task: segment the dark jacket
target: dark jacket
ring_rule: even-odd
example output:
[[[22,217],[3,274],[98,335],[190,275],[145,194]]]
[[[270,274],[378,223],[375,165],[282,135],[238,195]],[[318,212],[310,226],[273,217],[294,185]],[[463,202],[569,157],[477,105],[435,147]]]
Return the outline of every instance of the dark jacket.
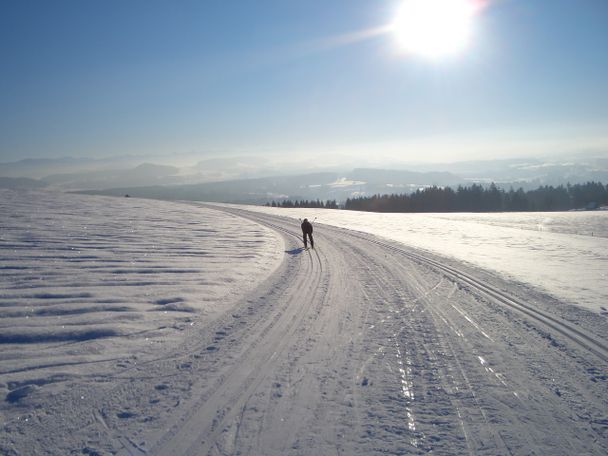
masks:
[[[313,232],[313,227],[311,223],[309,221],[305,220],[301,225],[302,231],[304,234],[312,234]]]

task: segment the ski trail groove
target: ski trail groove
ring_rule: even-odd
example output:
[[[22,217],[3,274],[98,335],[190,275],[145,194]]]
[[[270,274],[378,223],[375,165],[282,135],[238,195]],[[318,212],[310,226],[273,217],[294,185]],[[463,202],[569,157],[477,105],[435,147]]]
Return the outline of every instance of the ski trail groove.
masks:
[[[29,378],[31,394],[16,404],[5,403],[6,410],[32,410],[4,425],[0,452],[12,456],[22,454],[82,454],[235,456],[400,455],[580,455],[603,456],[608,454],[608,380],[602,334],[592,322],[559,306],[562,319],[551,316],[551,300],[543,301],[535,291],[477,269],[368,235],[320,224],[315,229],[315,249],[303,250],[299,223],[292,219],[223,206],[201,205],[228,214],[222,219],[247,218],[259,233],[261,224],[275,232],[273,249],[286,251],[280,263],[261,283],[225,303],[222,312],[194,316],[175,328],[183,333],[160,334],[153,350],[116,357],[111,373],[82,372],[80,377],[65,377],[66,386],[49,383],[50,378]],[[21,444],[22,451],[11,451],[12,441]],[[131,340],[122,337],[116,346],[125,347]],[[594,332],[583,338],[587,324]],[[536,312],[531,303],[537,303],[544,311]],[[2,392],[15,385],[0,384]],[[217,239],[222,244],[236,237]]]
[[[234,367],[223,375],[223,381],[186,417],[173,427],[171,432],[152,449],[152,454],[208,454],[216,444],[217,437],[223,432],[224,425],[241,413],[251,395],[265,379],[268,372],[278,356],[289,348],[289,336],[295,331],[315,300],[298,297],[297,293],[309,297],[322,292],[319,287],[322,269],[314,267],[314,257],[308,254],[308,261],[302,263],[304,270],[296,275],[301,281],[286,291],[283,300],[289,304],[288,309],[278,314],[272,322],[257,329],[258,340],[254,352],[250,350],[234,361]],[[297,236],[285,229],[279,229],[284,234]],[[210,414],[208,410],[216,410],[215,414]]]
[[[467,284],[504,305],[516,310],[541,323],[551,328],[575,343],[597,356],[604,361],[608,363],[608,344],[584,332],[562,320],[532,307],[518,299],[453,267],[438,262],[434,260],[381,241],[364,236],[357,236],[361,238],[424,264],[428,265],[444,273],[457,281]]]
[[[529,330],[524,321],[532,320],[547,324],[543,312],[523,312],[512,304],[527,304],[470,275],[425,256],[358,233],[326,226],[315,231],[316,249],[304,250],[291,247],[301,244],[299,224],[292,220],[233,208],[213,207],[266,226],[282,234],[287,241],[286,267],[274,275],[274,285],[251,305],[255,307],[267,297],[266,316],[251,320],[234,347],[226,347],[228,362],[214,361],[215,382],[199,391],[200,397],[179,413],[158,439],[149,439],[149,454],[233,455],[402,454],[470,455],[525,454],[605,454],[608,444],[604,437],[601,401],[592,403],[603,386],[588,391],[575,389],[586,377],[580,374],[569,385],[567,376],[589,362],[567,350],[548,350],[533,345],[540,335]],[[570,325],[550,316],[559,329],[548,327],[597,356]],[[589,414],[589,422],[571,420],[571,414]],[[569,363],[560,373],[550,370],[563,361]],[[498,312],[504,305],[519,312]],[[551,359],[542,367],[544,357]]]
[[[442,272],[459,282],[464,283],[485,294],[500,303],[520,312],[560,333],[561,335],[597,356],[604,361],[608,363],[608,344],[564,321],[532,307],[522,301],[479,280],[459,270],[436,261],[380,241],[362,237],[368,241],[408,257],[422,264],[428,265]]]
[[[440,271],[458,282],[465,283],[503,305],[520,312],[552,329],[576,344],[592,353],[604,361],[608,363],[608,343],[582,331],[563,320],[533,307],[518,299],[488,284],[483,282],[460,270],[427,257],[419,253],[412,252],[381,240],[373,236],[358,232],[349,230],[348,235],[377,245],[388,250],[399,254]],[[231,212],[247,217],[253,216],[255,220],[262,220],[267,226],[286,232],[285,228],[267,221],[262,214],[233,208]]]

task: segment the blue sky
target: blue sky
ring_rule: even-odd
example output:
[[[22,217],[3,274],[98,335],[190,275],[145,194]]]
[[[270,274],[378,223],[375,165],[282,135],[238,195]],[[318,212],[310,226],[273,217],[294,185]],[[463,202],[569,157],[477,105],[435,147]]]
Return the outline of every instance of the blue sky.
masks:
[[[405,160],[456,160],[596,150],[608,154],[608,2],[604,0],[490,0],[476,19],[474,36],[466,52],[435,60],[396,52],[394,36],[387,32],[352,41],[348,36],[391,23],[400,1],[343,0],[209,1],[7,1],[0,2],[0,161],[46,157],[100,157],[131,154],[177,155],[195,152],[210,155],[233,154],[311,154],[340,153],[389,155]]]

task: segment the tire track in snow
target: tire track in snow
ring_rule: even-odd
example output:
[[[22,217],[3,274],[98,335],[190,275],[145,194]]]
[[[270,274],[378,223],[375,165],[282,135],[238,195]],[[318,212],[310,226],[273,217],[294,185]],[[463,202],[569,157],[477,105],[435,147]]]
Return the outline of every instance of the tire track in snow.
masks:
[[[408,449],[418,452],[423,451],[423,434],[416,429],[416,420],[412,406],[414,400],[413,383],[408,372],[410,361],[407,353],[403,352],[395,333],[391,332],[381,336],[383,345],[386,337],[389,341],[385,348],[392,350],[383,358],[388,364],[392,374],[388,383],[382,387],[380,394],[398,395],[400,399],[395,402],[385,397],[378,401],[383,411],[379,412],[383,418],[380,427],[369,421],[369,399],[355,391],[368,384],[367,378],[358,383],[353,391],[353,403],[348,412],[353,427],[367,430],[358,434],[357,438],[363,438],[362,443],[374,451],[374,445],[387,438],[389,447],[399,448],[407,442]],[[361,292],[368,297],[361,301],[361,294],[355,294],[353,303],[360,310],[367,300],[370,304],[378,300],[390,299],[398,292],[399,280],[386,280],[393,275],[385,271],[380,272],[374,265],[375,258],[370,256],[362,249],[352,243],[352,238],[340,239],[340,250],[336,249],[334,254],[343,256],[348,278],[341,286],[348,286],[349,282],[361,284]],[[286,224],[271,217],[260,217],[260,214],[251,214],[245,211],[230,209],[229,212],[252,219],[258,222],[299,239],[297,232],[299,226],[286,220]],[[353,377],[360,377],[367,361],[363,360],[363,368],[358,368],[352,360],[345,360],[350,364],[349,369]],[[315,330],[327,332],[321,328],[327,321],[321,321]],[[320,258],[319,250],[310,250],[316,258]],[[329,237],[328,242],[337,243],[338,239]],[[332,268],[337,267],[336,259],[332,258]],[[365,307],[365,315],[369,313],[369,308]],[[265,454],[271,454],[266,447]],[[199,454],[207,454],[204,449]],[[319,445],[316,441],[311,445]],[[338,358],[345,355],[337,354]],[[405,424],[400,424],[403,419]],[[344,304],[344,300],[338,302]]]
[[[511,452],[528,451],[538,445],[538,428],[521,425],[521,417],[526,415],[525,409],[535,413],[543,412],[530,407],[529,401],[524,402],[506,381],[502,373],[495,371],[483,357],[470,350],[472,345],[468,343],[459,343],[468,339],[445,318],[445,303],[452,307],[451,302],[442,300],[436,306],[429,300],[424,307],[438,316],[441,321],[460,337],[454,338],[440,338],[452,360],[446,367],[452,378],[460,378],[454,385],[452,397],[455,399],[458,411],[458,416],[462,418],[463,427],[468,442],[472,441],[469,447],[471,454],[479,454],[479,448],[486,448],[488,454],[507,454]],[[484,381],[477,376],[471,377],[474,372],[480,370],[474,367],[475,362],[479,364],[487,374],[503,387],[508,393],[505,399],[509,403],[508,395],[516,396],[517,402],[504,409],[499,422],[509,423],[509,428],[516,429],[517,437],[513,436],[513,431],[504,429],[504,425],[497,426],[497,417],[488,415],[487,411],[491,411],[496,407],[494,398],[489,398],[485,391],[490,385],[484,386],[480,400],[478,383]],[[490,346],[496,344],[486,333],[465,314],[461,311],[457,313],[474,327],[478,333],[491,342]],[[581,451],[576,449],[580,442],[568,449],[568,438],[572,439],[571,432],[566,432],[561,444],[564,454]],[[597,445],[591,440],[583,444],[583,448],[591,454],[601,454],[601,438]],[[556,426],[550,416],[538,416],[539,424]],[[426,282],[420,289],[419,293],[421,297],[427,297],[428,286]],[[559,404],[552,404],[551,397],[547,397],[550,401],[546,408],[559,410],[563,405]],[[479,290],[467,286],[465,292],[474,297]],[[593,396],[582,390],[574,392],[575,396],[583,392],[587,399],[593,401]],[[408,283],[415,285],[417,281],[412,272],[409,276]],[[464,390],[468,391],[472,401],[467,400],[461,393],[464,385]],[[453,296],[454,290],[448,290],[448,296]],[[570,366],[570,369],[580,369],[581,366]],[[422,264],[417,258],[412,260],[417,264]],[[385,243],[379,242],[379,247],[385,247]],[[577,360],[570,354],[572,363]],[[493,442],[492,446],[488,447],[488,442]],[[388,251],[395,251],[391,247]],[[536,434],[530,433],[532,429]],[[538,382],[539,378],[532,381]],[[556,355],[560,356],[559,350]],[[597,420],[602,418],[592,418]],[[484,423],[480,428],[480,423]]]
[[[301,283],[298,274],[324,264],[323,277],[335,278],[338,269],[344,268],[350,278],[337,280],[333,287],[344,286],[349,298],[323,293],[315,298],[308,289],[300,291],[318,302],[309,306],[290,333],[288,347],[262,366],[266,372],[247,379],[260,381],[249,389],[239,387],[241,380],[234,380],[226,395],[217,398],[219,415],[210,414],[208,427],[187,424],[193,416],[189,411],[165,431],[174,435],[185,423],[193,432],[186,431],[185,445],[173,447],[177,454],[262,454],[266,455],[335,454],[471,454],[488,456],[499,454],[573,454],[582,448],[584,454],[601,454],[602,444],[570,442],[572,435],[585,429],[577,422],[571,432],[563,421],[565,408],[555,401],[540,405],[534,396],[542,385],[533,385],[525,405],[515,399],[509,388],[486,368],[500,357],[500,336],[490,342],[489,353],[475,349],[483,346],[484,337],[475,338],[479,330],[455,310],[450,314],[440,306],[441,294],[459,299],[477,296],[473,288],[455,290],[446,275],[376,244],[370,244],[346,232],[335,232],[327,226],[319,234],[318,249],[300,255],[301,269],[281,274],[283,280]],[[323,361],[322,345],[332,342],[332,336],[348,302],[363,325],[362,334],[353,338],[354,346],[346,351],[343,341],[336,340],[325,354],[336,366]],[[220,366],[219,381],[203,391],[202,399],[188,409],[213,412],[214,407],[203,407],[207,398],[221,387],[220,380],[231,379]],[[257,351],[268,354],[266,347],[255,342],[250,349],[231,357],[229,363],[255,363]],[[284,383],[284,397],[271,397],[273,376],[298,374],[302,376]],[[308,398],[312,401],[308,414],[300,414],[278,427],[280,412],[298,411]],[[249,320],[243,344],[257,337],[266,337],[258,329],[260,324]],[[299,239],[297,222],[284,224],[282,231]],[[555,444],[546,444],[539,433],[544,429],[554,435]],[[278,318],[289,310],[290,303],[268,314]],[[556,416],[527,416],[528,410],[535,412],[547,410]],[[306,339],[302,333],[317,339],[304,348],[300,346]],[[353,380],[344,387],[340,375],[351,375]],[[457,301],[462,311],[477,320],[464,305],[465,301]],[[148,454],[166,454],[153,444]],[[415,432],[409,427],[408,408],[416,426]],[[281,227],[281,221],[268,217],[268,222]],[[561,451],[542,451],[563,445]],[[286,285],[277,292],[282,295],[290,287]],[[344,432],[340,423],[353,428]],[[357,326],[350,322],[346,333]],[[403,380],[409,393],[404,395]],[[541,402],[550,398],[540,395]],[[342,396],[352,397],[340,402]]]
[[[243,355],[233,361],[232,366],[222,377],[224,381],[208,394],[204,400],[196,404],[195,408],[168,432],[152,447],[151,454],[207,454],[217,445],[217,441],[226,424],[242,413],[243,408],[255,390],[266,377],[272,366],[281,353],[288,349],[291,336],[309,310],[315,300],[310,297],[323,292],[320,286],[322,268],[315,268],[315,261],[312,255],[308,255],[308,259],[298,268],[299,272],[293,273],[293,277],[299,281],[285,289],[281,299],[289,305],[275,315],[273,321],[269,324],[254,328],[255,349],[246,351]],[[280,231],[288,235],[294,234],[282,228]],[[290,277],[284,277],[283,281],[288,281]],[[319,260],[318,254],[314,257]]]
[[[251,409],[259,409],[259,413],[250,414],[249,422],[255,421],[259,422],[253,437],[244,438],[239,448],[243,454],[287,455],[292,454],[355,454],[354,443],[361,432],[360,393],[360,383],[355,380],[357,350],[359,343],[361,319],[359,306],[351,306],[359,294],[359,285],[351,282],[349,263],[333,243],[328,242],[321,236],[319,240],[322,247],[309,252],[329,268],[323,268],[323,286],[327,291],[311,310],[294,335],[296,339],[284,358],[275,365],[274,379],[280,390],[268,392],[260,390],[251,405]]]
[[[380,316],[373,329],[378,333],[371,335],[370,344],[380,344],[380,355],[392,375],[393,381],[383,386],[381,395],[373,393],[371,403],[368,397],[368,407],[375,409],[385,423],[372,434],[377,439],[392,443],[396,452],[405,451],[409,454],[425,454],[430,451],[441,453],[441,448],[436,446],[437,430],[442,429],[441,434],[451,441],[450,446],[452,454],[464,454],[465,449],[459,440],[467,440],[467,435],[463,429],[460,438],[457,426],[445,416],[456,416],[458,409],[453,399],[444,393],[451,390],[446,376],[440,372],[444,357],[437,355],[432,347],[441,336],[434,327],[424,306],[420,306],[426,296],[441,283],[441,279],[424,290],[413,288],[406,271],[394,263],[394,258],[389,257],[384,261],[379,260],[386,257],[380,250],[380,255],[365,248],[359,249],[353,246],[365,265],[366,288],[369,302],[376,301],[376,313]],[[392,396],[398,407],[392,401],[386,402],[384,395]],[[377,404],[383,405],[384,409],[381,413]],[[397,391],[401,398],[394,398]],[[403,426],[396,425],[401,421]]]
[[[496,302],[518,311],[552,329],[576,344],[597,356],[604,362],[608,362],[608,343],[582,331],[565,321],[533,307],[514,297],[455,268],[426,257],[420,254],[414,253],[379,240],[358,234],[351,234],[360,238],[407,257],[419,263],[424,264],[438,270],[459,282],[463,283],[488,296]]]
[[[337,229],[330,227],[346,236],[351,236],[377,245],[395,253],[399,254],[439,271],[461,283],[471,287],[489,297],[494,301],[517,311],[555,331],[586,350],[592,353],[603,361],[608,363],[608,342],[583,331],[563,320],[533,307],[519,299],[492,286],[456,268],[452,267],[423,255],[381,240],[373,236],[350,230]],[[244,215],[255,214],[266,218],[262,214],[238,209],[231,209]],[[280,227],[273,224],[275,228]]]
[[[365,272],[353,276],[353,280],[367,280],[366,287],[374,281],[381,285],[369,288],[368,300],[376,299],[389,304],[400,287],[391,285],[392,281],[401,282],[404,288],[413,288],[414,292],[409,299],[414,306],[408,311],[426,311],[432,315],[435,324],[423,321],[409,324],[410,336],[416,339],[416,331],[422,331],[423,342],[406,345],[404,350],[394,342],[405,331],[385,333],[389,344],[384,347],[385,352],[390,345],[399,350],[396,357],[413,354],[412,371],[414,381],[408,382],[410,372],[405,368],[405,378],[400,370],[401,380],[414,390],[426,389],[428,394],[437,394],[437,389],[444,389],[454,411],[451,415],[458,417],[467,449],[455,450],[456,454],[507,454],[559,448],[558,455],[583,449],[591,454],[602,454],[602,439],[577,442],[571,431],[560,434],[564,402],[549,398],[547,405],[539,404],[528,396],[525,403],[512,388],[504,375],[499,370],[495,370],[482,352],[469,350],[479,342],[469,342],[452,317],[433,301],[433,293],[439,284],[428,284],[428,277],[418,284],[415,277],[407,273],[399,258],[412,262],[413,269],[433,271],[440,277],[450,278],[447,284],[460,283],[468,297],[483,296],[483,300],[513,309],[510,301],[522,301],[470,275],[426,257],[355,232],[323,226],[330,239],[340,240],[341,248],[350,243],[353,255],[351,269],[355,270],[361,264],[354,258],[364,258]],[[500,354],[502,340],[494,340],[482,326],[458,306],[454,306],[448,301],[448,305],[465,321],[490,343],[495,357]],[[568,323],[550,316],[567,340],[597,355],[579,336],[587,336]],[[441,454],[445,448],[434,443],[437,436],[431,432],[432,441],[419,440],[421,447],[412,446],[410,450],[402,450],[415,454],[427,450]],[[439,408],[441,399],[434,399],[430,404],[416,403],[415,397],[429,398],[421,393],[413,396],[414,420],[418,409],[424,419],[428,419],[428,407],[436,400]],[[540,441],[544,425],[552,426],[545,429],[559,429],[554,444]],[[527,394],[543,393],[538,397],[545,397],[543,378],[530,377],[535,384]],[[394,263],[401,272],[391,271],[388,266],[383,269],[376,262],[384,256]],[[524,321],[531,319],[547,324],[542,314],[531,309],[530,314],[523,312]],[[537,427],[522,425],[522,418],[529,411],[535,414]],[[375,363],[373,354],[363,361],[357,375],[362,375]],[[256,214],[251,218],[268,220],[278,224],[279,217]],[[557,350],[551,357],[571,356],[571,363],[577,363],[572,353],[560,354]],[[487,395],[497,387],[503,388],[504,392],[495,397]],[[372,255],[370,245],[375,245],[383,253]],[[430,416],[443,416],[447,411],[440,408]],[[425,375],[436,376],[434,382],[425,382]],[[444,293],[451,297],[457,289],[453,287]],[[441,332],[454,333],[458,337],[445,337]],[[496,407],[503,411],[504,416],[496,417]],[[432,337],[424,332],[433,328],[436,334]],[[403,406],[404,418],[407,423],[407,406]],[[533,364],[527,375],[534,375],[535,368]],[[590,390],[585,399],[592,399],[594,393]],[[578,430],[584,430],[584,423],[577,423]],[[409,316],[402,313],[401,320],[406,322]],[[363,239],[364,247],[356,252]],[[415,309],[418,301],[422,304],[422,308]],[[597,342],[596,336],[588,336],[592,341]],[[602,419],[591,418],[601,424]],[[378,449],[371,448],[369,453],[373,453]],[[544,410],[551,411],[543,417]],[[557,413],[554,419],[550,413]]]
[[[450,362],[438,367],[439,377],[443,379],[445,388],[450,392],[450,400],[456,412],[466,442],[468,453],[472,455],[478,454],[478,448],[488,446],[488,442],[492,442],[494,450],[500,454],[510,454],[506,444],[500,435],[494,428],[481,403],[462,359],[470,351],[457,348],[455,343],[448,337],[443,337],[439,339],[444,353],[449,353]],[[442,323],[461,338],[467,339],[454,325],[440,308],[433,306],[428,292],[424,292],[424,288],[418,281],[414,274],[408,271],[408,276],[413,287],[420,290],[421,299],[425,301],[425,308],[429,310],[434,318],[438,318],[440,322],[437,327]],[[485,337],[492,340],[482,329],[466,315],[464,319],[471,323],[476,330]],[[457,310],[459,315],[465,316],[462,311]],[[428,291],[435,291],[435,287]],[[454,295],[451,290],[449,296]],[[455,308],[451,303],[450,307]],[[434,358],[438,357],[433,353]]]
[[[386,409],[385,413],[389,416],[395,412],[403,418],[405,425],[404,429],[393,429],[394,434],[406,438],[412,450],[416,451],[424,446],[425,435],[417,429],[416,417],[413,409],[415,400],[414,385],[411,366],[413,362],[410,355],[411,345],[402,347],[399,336],[407,328],[408,334],[413,334],[416,330],[410,326],[409,321],[403,322],[397,318],[400,312],[391,301],[402,301],[398,287],[394,286],[400,282],[393,275],[393,273],[381,265],[363,249],[351,244],[351,249],[356,253],[361,273],[359,278],[364,284],[365,303],[371,303],[375,302],[388,310],[388,314],[376,322],[374,328],[383,326],[386,333],[379,336],[387,339],[387,343],[381,346],[381,354],[386,360],[388,370],[393,374],[394,384],[402,398],[403,411]],[[396,366],[391,363],[392,358],[396,362]],[[394,325],[403,325],[399,328],[395,328]],[[410,342],[415,343],[416,339],[412,338]]]

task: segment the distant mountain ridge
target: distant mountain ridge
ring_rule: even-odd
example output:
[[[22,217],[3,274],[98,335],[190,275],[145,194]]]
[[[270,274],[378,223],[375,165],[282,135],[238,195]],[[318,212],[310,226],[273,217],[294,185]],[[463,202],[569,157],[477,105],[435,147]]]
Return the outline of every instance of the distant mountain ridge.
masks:
[[[142,160],[134,157],[126,157],[102,159],[65,157],[50,159],[25,159],[13,162],[0,163],[0,176],[5,177],[25,177],[39,179],[54,174],[80,173],[104,169],[116,169],[120,167],[124,169],[131,167],[142,162]]]
[[[522,187],[526,190],[545,185],[576,184],[590,181],[608,182],[608,159],[601,157],[590,157],[570,162],[566,160],[517,159],[473,161],[439,164],[415,164],[408,168],[406,164],[396,164],[390,168],[374,167],[352,167],[356,161],[347,166],[337,163],[324,170],[317,165],[297,166],[297,162],[279,162],[256,156],[232,156],[199,160],[190,166],[178,166],[141,161],[141,157],[124,157],[100,160],[67,158],[56,159],[26,160],[0,165],[0,188],[50,188],[56,190],[87,190],[109,194],[126,193],[164,199],[178,198],[217,201],[265,203],[275,198],[336,200],[343,201],[348,198],[378,194],[408,193],[431,186],[454,187],[476,183],[488,184],[492,182],[505,189]],[[319,180],[310,176],[326,176]]]
[[[179,183],[181,179],[177,175],[179,172],[179,168],[171,166],[143,163],[134,168],[121,170],[104,170],[79,173],[55,174],[44,177],[40,180],[49,185],[58,185],[65,189],[76,189],[101,188],[105,187],[150,185],[151,183],[166,184],[172,184]]]
[[[396,170],[365,168],[357,168],[347,175],[351,180],[365,181],[369,184],[374,184],[378,185],[387,184],[394,184],[431,185],[436,185],[440,186],[464,184],[465,180],[454,174],[446,171],[440,172],[420,172],[405,170]]]
[[[134,187],[127,187],[88,191],[84,193],[120,196],[124,195],[173,200],[177,199],[207,201],[262,204],[273,200],[298,199],[313,199],[342,201],[354,195],[359,195],[396,192],[408,192],[423,187],[434,185],[444,186],[466,182],[451,173],[418,173],[414,172],[370,169],[356,169],[344,176],[338,173],[313,173],[298,175],[245,179],[185,185]]]
[[[4,177],[0,177],[0,188],[4,188],[20,190],[31,189],[40,189],[46,187],[46,183],[39,181],[39,180],[21,177],[20,178]]]
[[[256,204],[265,202],[271,199],[285,199],[293,195],[304,198],[320,197],[321,193],[319,189],[334,182],[339,176],[334,173],[317,173],[295,176],[286,176],[246,179],[183,185],[165,186],[130,187],[83,191],[79,193],[118,196],[124,195],[167,200],[185,200],[244,203]]]

